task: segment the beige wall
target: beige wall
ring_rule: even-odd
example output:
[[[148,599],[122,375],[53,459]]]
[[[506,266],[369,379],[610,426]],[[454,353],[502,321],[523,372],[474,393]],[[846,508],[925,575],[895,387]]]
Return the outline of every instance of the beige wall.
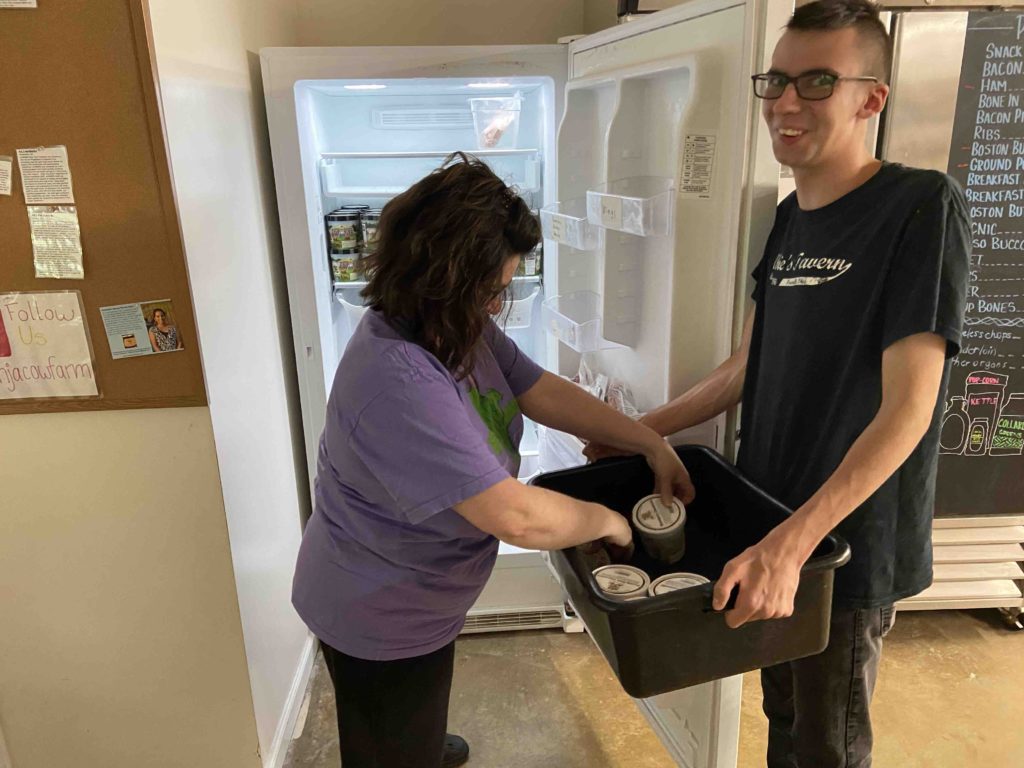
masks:
[[[234,768],[260,765],[211,425],[207,408],[4,416],[0,454],[0,717],[14,768]]]
[[[589,34],[617,25],[617,0],[584,0],[584,31]]]
[[[304,457],[297,468],[295,446],[302,446],[295,368],[261,82],[255,52],[265,45],[297,45],[298,16],[294,0],[149,0],[168,145],[202,351],[258,737],[265,766],[282,762],[301,695],[312,648],[309,632],[290,605],[291,582],[300,538],[300,518],[310,499]]]
[[[303,0],[300,5],[300,36],[304,45],[343,46],[374,45],[482,45],[512,43],[537,44],[553,43],[561,36],[581,33],[583,29],[583,0],[376,0],[369,4],[332,0]]]

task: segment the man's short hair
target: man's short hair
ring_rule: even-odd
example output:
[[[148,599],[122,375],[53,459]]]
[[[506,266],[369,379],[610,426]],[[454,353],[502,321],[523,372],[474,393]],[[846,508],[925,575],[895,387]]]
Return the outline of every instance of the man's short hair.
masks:
[[[796,9],[786,26],[788,30],[802,31],[856,29],[865,46],[866,75],[877,77],[880,82],[888,82],[892,64],[892,44],[887,29],[880,19],[878,7],[869,0],[817,0]]]

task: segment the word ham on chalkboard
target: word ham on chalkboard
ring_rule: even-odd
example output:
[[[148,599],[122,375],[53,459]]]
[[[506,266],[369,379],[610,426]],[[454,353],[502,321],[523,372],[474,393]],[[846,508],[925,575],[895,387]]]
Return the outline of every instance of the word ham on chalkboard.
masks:
[[[1024,475],[1024,49],[1024,14],[973,12],[969,14],[953,130],[948,171],[963,186],[972,219],[971,276],[961,352],[953,364],[940,433],[940,456],[936,495],[936,515],[942,518],[1019,512],[1024,504],[1021,480]]]

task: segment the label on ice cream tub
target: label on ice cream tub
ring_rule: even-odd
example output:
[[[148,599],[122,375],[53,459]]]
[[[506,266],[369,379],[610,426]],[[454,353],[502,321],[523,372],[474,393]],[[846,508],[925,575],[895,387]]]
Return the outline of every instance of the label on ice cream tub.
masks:
[[[644,532],[661,533],[669,531],[681,525],[685,520],[685,508],[680,500],[673,498],[672,506],[666,506],[658,495],[650,495],[640,500],[634,507],[632,515],[634,523]]]
[[[698,574],[681,572],[667,574],[658,578],[650,585],[649,592],[651,596],[655,596],[690,587],[709,583],[708,579]]]
[[[645,572],[637,568],[626,565],[608,565],[597,568],[593,572],[594,577],[602,591],[609,596],[621,599],[632,599],[646,596],[651,581]]]

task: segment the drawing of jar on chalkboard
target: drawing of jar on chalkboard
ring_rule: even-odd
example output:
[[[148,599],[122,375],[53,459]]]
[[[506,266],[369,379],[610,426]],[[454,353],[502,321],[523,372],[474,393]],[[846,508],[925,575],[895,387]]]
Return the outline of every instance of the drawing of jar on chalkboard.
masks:
[[[940,453],[957,455],[963,453],[968,436],[969,420],[966,408],[966,401],[964,397],[953,397],[943,417],[940,435]]]
[[[964,453],[970,455],[982,455],[988,452],[992,434],[992,427],[996,422],[1002,402],[1002,398],[1008,381],[1007,375],[983,371],[970,373],[967,378],[965,390],[966,402],[966,409],[968,416],[968,438]],[[979,435],[983,435],[983,443],[977,444]]]
[[[1003,407],[993,430],[990,445],[989,454],[993,456],[1020,455],[1024,452],[1024,394],[1016,393],[1011,395]]]
[[[986,451],[986,446],[989,436],[989,430],[990,422],[987,417],[979,417],[972,420],[968,432],[967,443],[964,451],[966,455],[983,455]]]

